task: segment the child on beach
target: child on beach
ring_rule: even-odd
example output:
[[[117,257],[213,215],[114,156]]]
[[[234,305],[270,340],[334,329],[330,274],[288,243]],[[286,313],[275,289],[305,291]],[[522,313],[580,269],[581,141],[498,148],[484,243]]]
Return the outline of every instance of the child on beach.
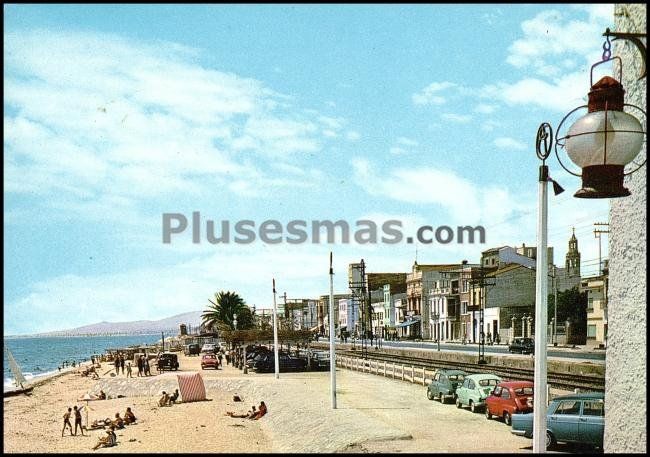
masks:
[[[67,411],[63,416],[64,421],[62,433],[62,437],[64,436],[64,432],[67,426],[68,427],[69,427],[71,436],[73,435],[72,426],[70,419],[72,408],[69,407]]]
[[[126,366],[127,372],[126,377],[129,378],[133,377],[132,376],[132,370],[131,363],[130,360],[127,364],[127,368]]]
[[[159,401],[159,406],[171,406],[170,400],[170,396],[164,391],[162,392],[162,396]]]

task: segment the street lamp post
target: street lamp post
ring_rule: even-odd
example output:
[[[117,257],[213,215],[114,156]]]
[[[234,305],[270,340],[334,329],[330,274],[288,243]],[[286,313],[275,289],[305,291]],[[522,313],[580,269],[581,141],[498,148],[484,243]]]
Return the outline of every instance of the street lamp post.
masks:
[[[435,330],[437,345],[437,350],[440,351],[440,345],[439,324],[440,313],[436,310],[433,314],[433,318],[435,323]]]

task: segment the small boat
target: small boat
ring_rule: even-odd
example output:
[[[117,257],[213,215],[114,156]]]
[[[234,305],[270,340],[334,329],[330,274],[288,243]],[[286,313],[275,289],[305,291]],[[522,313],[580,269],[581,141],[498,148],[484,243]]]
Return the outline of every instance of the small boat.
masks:
[[[7,391],[3,391],[3,397],[8,397],[17,395],[22,394],[29,394],[33,390],[34,386],[25,386],[27,383],[27,381],[23,375],[21,370],[10,351],[6,346],[6,348],[9,364],[10,369],[14,377],[14,382],[17,388]]]

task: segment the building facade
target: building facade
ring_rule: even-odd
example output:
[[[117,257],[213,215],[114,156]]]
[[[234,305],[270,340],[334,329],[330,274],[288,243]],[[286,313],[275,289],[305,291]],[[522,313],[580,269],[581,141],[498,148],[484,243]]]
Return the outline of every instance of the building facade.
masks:
[[[647,207],[647,164],[637,172],[626,177],[625,184],[632,195],[610,200],[609,230],[608,340],[607,338],[605,397],[608,403],[605,419],[604,453],[645,453],[647,449],[647,397],[645,388],[639,391],[639,386],[647,386]],[[625,102],[646,109],[647,76],[638,80],[645,63],[638,48],[629,40],[613,40],[613,55],[621,57]],[[613,21],[616,32],[646,33],[647,4],[616,4]],[[641,163],[646,160],[646,142],[634,162]],[[618,64],[614,63],[614,74],[618,76]],[[636,111],[629,111],[636,116],[642,116]]]

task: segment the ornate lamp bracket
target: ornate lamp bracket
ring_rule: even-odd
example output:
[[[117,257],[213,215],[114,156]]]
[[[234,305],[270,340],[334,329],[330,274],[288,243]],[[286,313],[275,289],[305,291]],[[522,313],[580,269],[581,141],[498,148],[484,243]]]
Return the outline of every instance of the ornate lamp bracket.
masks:
[[[613,33],[608,27],[603,35],[608,39],[603,46],[604,51],[603,54],[603,60],[609,60],[611,53],[611,48],[610,37],[614,37],[614,40],[618,39],[629,40],[638,48],[641,54],[642,62],[641,74],[638,79],[641,79],[647,76],[646,65],[646,59],[647,47],[641,40],[641,38],[647,38],[647,33],[636,33],[614,32]]]

